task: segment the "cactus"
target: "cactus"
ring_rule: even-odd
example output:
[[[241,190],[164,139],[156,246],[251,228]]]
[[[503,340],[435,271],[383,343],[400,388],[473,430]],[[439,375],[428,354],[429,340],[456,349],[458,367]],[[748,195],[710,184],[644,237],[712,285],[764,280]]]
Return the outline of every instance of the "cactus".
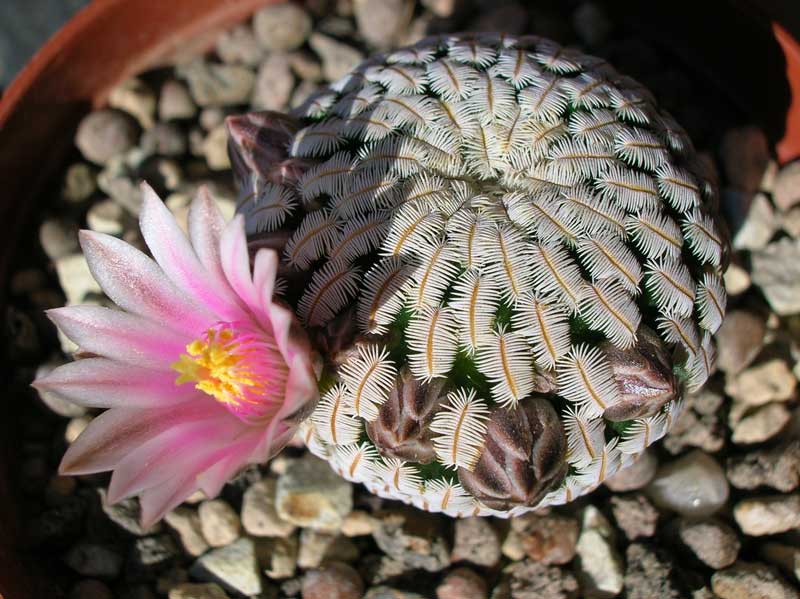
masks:
[[[271,246],[281,251],[279,294],[293,307],[321,355],[320,402],[300,430],[309,448],[349,480],[362,483],[375,494],[455,516],[519,514],[538,507],[565,503],[597,487],[665,434],[681,409],[684,393],[700,388],[713,370],[715,352],[712,337],[724,315],[726,299],[722,278],[728,245],[715,219],[716,188],[684,131],[639,83],[616,72],[608,63],[541,38],[477,34],[442,36],[372,58],[289,115],[258,113],[229,118],[230,151],[251,248]]]

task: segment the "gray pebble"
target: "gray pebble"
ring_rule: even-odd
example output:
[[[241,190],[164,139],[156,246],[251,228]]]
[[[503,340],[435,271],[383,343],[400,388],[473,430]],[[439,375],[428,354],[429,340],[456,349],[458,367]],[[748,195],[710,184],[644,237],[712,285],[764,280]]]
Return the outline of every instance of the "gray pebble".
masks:
[[[113,157],[124,153],[136,145],[138,137],[138,127],[134,119],[123,112],[111,109],[103,109],[92,112],[82,119],[78,127],[74,142],[86,159],[97,164],[104,165]]]
[[[109,579],[116,578],[120,572],[122,564],[122,557],[115,551],[109,547],[98,544],[83,542],[71,548],[64,558],[67,565],[81,575]]]
[[[318,33],[313,33],[309,42],[312,48],[322,60],[323,68],[323,75],[326,80],[333,82],[344,76],[362,61],[364,56],[359,50],[337,41],[331,37]]]
[[[96,174],[93,168],[87,163],[79,162],[70,166],[65,173],[62,186],[62,195],[63,199],[72,204],[78,204],[83,202],[89,198],[97,189]]]
[[[414,11],[414,0],[354,0],[355,17],[360,35],[371,45],[377,48],[386,49],[396,44],[407,29]]]
[[[60,258],[79,251],[78,230],[77,224],[72,221],[65,218],[48,218],[42,222],[39,228],[39,242],[49,259],[54,261]]]
[[[165,122],[160,122],[144,132],[140,141],[140,147],[148,154],[156,154],[164,156],[180,156],[186,153],[187,147],[187,142],[183,131],[176,124]]]
[[[260,45],[251,27],[247,25],[240,25],[221,34],[216,43],[216,52],[220,59],[227,63],[236,64],[243,64],[249,66],[257,66],[263,58],[264,54],[264,50]]]
[[[288,58],[285,54],[272,54],[260,65],[255,83],[251,102],[254,109],[259,110],[269,110],[280,111],[285,109],[291,95],[294,84],[294,78],[291,71]]]
[[[246,104],[252,92],[254,81],[254,75],[252,71],[244,66],[236,65],[210,63],[200,59],[177,67],[178,74],[186,80],[189,85],[193,99],[199,106],[228,106]]]
[[[197,107],[185,83],[172,79],[165,82],[161,88],[158,105],[158,111],[159,117],[162,121],[181,120],[194,118],[197,113]]]
[[[257,39],[266,50],[273,51],[283,51],[297,49],[308,39],[312,25],[311,19],[307,12],[299,5],[287,2],[268,6],[255,13],[253,20],[253,25]]]
[[[108,100],[110,106],[126,112],[135,118],[144,129],[151,127],[154,121],[157,103],[156,95],[150,87],[137,78],[131,78],[111,90]]]

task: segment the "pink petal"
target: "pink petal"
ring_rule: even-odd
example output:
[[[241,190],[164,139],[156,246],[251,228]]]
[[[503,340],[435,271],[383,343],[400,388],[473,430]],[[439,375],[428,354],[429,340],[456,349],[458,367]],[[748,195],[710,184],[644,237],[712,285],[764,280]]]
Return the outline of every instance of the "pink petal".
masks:
[[[201,186],[190,207],[188,217],[188,227],[191,243],[198,258],[209,274],[217,284],[228,285],[222,267],[220,251],[220,240],[225,227],[225,221],[217,205],[211,196],[206,186]]]
[[[181,423],[212,418],[225,419],[236,419],[227,410],[209,397],[208,401],[186,402],[177,409],[171,407],[161,408],[115,408],[108,410],[96,417],[76,440],[70,446],[63,457],[59,470],[60,474],[87,474],[110,470],[131,452],[150,439]]]
[[[176,385],[177,372],[171,371],[156,371],[102,358],[88,358],[66,364],[57,368],[45,376],[34,381],[33,387],[53,391],[79,405],[89,407],[112,408],[116,407],[139,408],[171,406],[192,399],[203,400],[208,398],[191,384]]]
[[[221,318],[227,320],[236,320],[243,317],[242,311],[235,296],[226,285],[215,284],[207,270],[203,267],[185,235],[164,203],[148,185],[142,184],[143,203],[140,215],[140,227],[144,238],[153,256],[163,271],[180,290],[190,297],[197,299]]]
[[[248,458],[253,452],[259,440],[258,432],[254,430],[247,440],[242,439],[242,443],[231,449],[229,455],[201,473],[198,477],[198,483],[201,489],[207,497],[212,498],[218,495],[226,483],[232,479],[242,468],[248,464]]]
[[[253,281],[258,297],[258,305],[263,309],[272,302],[273,291],[278,268],[279,259],[277,254],[274,250],[262,249],[256,253],[253,276]]]
[[[132,364],[166,370],[185,350],[185,346],[193,339],[189,336],[177,335],[161,323],[157,324],[132,314],[104,307],[81,305],[48,310],[47,314],[63,332],[84,351]]]
[[[250,271],[250,265],[242,215],[237,215],[229,222],[222,235],[220,246],[222,265],[227,280],[238,296],[244,301],[254,314],[261,313],[257,291],[253,283]]]
[[[92,274],[106,294],[121,308],[167,327],[193,335],[207,328],[209,323],[216,320],[212,313],[178,291],[153,260],[123,241],[108,235],[87,231],[80,231],[81,244]]]
[[[318,385],[309,356],[298,353],[291,364],[285,389],[284,402],[276,418],[281,420],[293,414],[308,404],[316,404],[319,398]]]

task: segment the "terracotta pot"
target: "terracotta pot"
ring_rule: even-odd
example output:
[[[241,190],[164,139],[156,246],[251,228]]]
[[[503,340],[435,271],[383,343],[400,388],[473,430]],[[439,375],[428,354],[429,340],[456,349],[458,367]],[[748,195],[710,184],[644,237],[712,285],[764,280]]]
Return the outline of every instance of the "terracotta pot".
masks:
[[[8,89],[0,102],[0,219],[5,228],[0,238],[0,307],[4,304],[5,283],[18,238],[30,219],[43,190],[63,166],[79,119],[91,108],[102,104],[110,87],[136,72],[207,47],[218,31],[246,17],[258,7],[276,0],[96,0],[63,28],[40,50]],[[790,113],[787,100],[776,116],[780,131],[773,136],[776,142],[783,137],[779,150],[783,161],[800,155],[800,48],[797,44],[800,20],[790,12],[795,0],[750,0],[687,1],[685,8],[693,18],[683,19],[680,0],[646,3],[636,0],[622,0],[608,5],[623,6],[627,16],[643,18],[643,23],[665,43],[701,59],[699,65],[710,73],[728,72],[728,84],[734,77],[764,76],[758,68],[742,69],[736,58],[774,42],[768,35],[754,43],[751,38],[725,34],[728,21],[715,28],[709,24],[744,4],[749,11],[771,7],[765,19],[761,9],[759,32],[769,31],[769,19],[778,19],[794,36],[780,29],[779,38],[786,56],[785,63],[777,65],[776,88],[785,89],[788,100],[789,80],[796,96]],[[54,596],[46,583],[47,564],[22,564],[18,554],[18,524],[8,484],[6,465],[13,459],[15,419],[13,398],[0,394],[0,426],[0,599],[35,599]],[[751,86],[753,100],[742,109],[756,123],[764,112],[757,103],[757,96],[772,95],[774,88],[746,79],[742,87]],[[672,21],[641,14],[644,6],[656,8],[671,10]],[[712,4],[716,12],[708,19],[697,18],[697,10],[708,11]],[[720,39],[730,40],[730,46],[721,46]],[[691,24],[702,26],[690,32]],[[775,69],[765,71],[773,77]]]

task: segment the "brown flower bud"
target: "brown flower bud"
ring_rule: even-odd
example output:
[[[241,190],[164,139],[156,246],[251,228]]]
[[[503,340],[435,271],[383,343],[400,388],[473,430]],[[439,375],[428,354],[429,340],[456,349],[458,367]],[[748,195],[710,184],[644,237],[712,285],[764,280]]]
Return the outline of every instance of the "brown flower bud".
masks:
[[[360,339],[358,339],[358,328],[355,313],[355,307],[351,307],[340,314],[326,325],[315,329],[312,334],[315,348],[323,355],[329,363],[336,367],[340,366],[347,362],[350,357],[356,356]]]
[[[523,400],[514,408],[494,407],[487,425],[486,444],[473,472],[459,467],[458,476],[463,487],[487,507],[499,510],[507,510],[517,506],[535,506],[555,486],[563,479],[567,471],[566,455],[567,443],[562,423],[556,411],[546,399],[536,397]]]
[[[679,388],[677,380],[672,370],[670,356],[658,335],[648,327],[642,326],[637,333],[638,343],[629,349],[621,350],[607,341],[600,346],[610,362],[620,393],[620,401],[608,407],[602,415],[608,420],[618,422],[655,415],[665,404],[678,396]]]
[[[380,453],[385,456],[426,464],[436,460],[429,425],[439,404],[446,398],[447,379],[437,378],[426,384],[416,379],[407,367],[402,367],[388,398],[380,407],[378,418],[373,422],[367,423],[366,428],[368,434]]]

